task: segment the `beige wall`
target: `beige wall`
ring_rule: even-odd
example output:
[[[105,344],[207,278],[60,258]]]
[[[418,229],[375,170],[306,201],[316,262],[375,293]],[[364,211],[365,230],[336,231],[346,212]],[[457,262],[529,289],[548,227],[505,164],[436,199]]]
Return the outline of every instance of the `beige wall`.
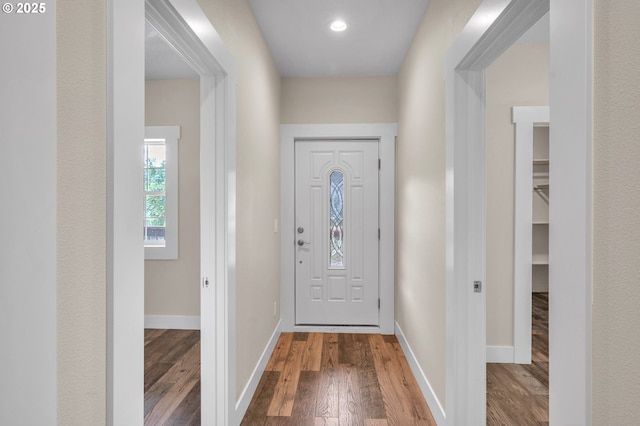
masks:
[[[441,404],[445,405],[445,92],[443,69],[444,55],[480,3],[480,0],[430,0],[424,17],[402,66],[399,76],[399,88],[397,164],[396,318]]]
[[[640,122],[638,118],[640,87],[638,72],[640,68],[640,3],[635,0],[606,1],[596,0],[594,26],[594,114],[593,245],[593,409],[593,425],[628,425],[636,423],[640,415],[640,382],[639,378],[640,364],[640,293],[637,288],[640,275],[640,144]]]
[[[145,315],[174,315],[199,316],[200,312],[200,193],[199,177],[200,121],[200,90],[199,80],[194,80],[157,80],[147,81],[145,87],[145,124],[151,126],[164,126],[175,125],[181,127],[181,137],[178,143],[179,168],[178,172],[179,194],[179,209],[178,213],[179,229],[178,260],[145,260]]]
[[[496,346],[513,346],[513,307],[514,217],[514,128],[512,122],[512,106],[539,106],[548,105],[549,84],[548,80],[549,66],[549,44],[515,44],[491,65],[487,70],[487,99],[486,103],[487,119],[487,218],[486,239],[487,253],[486,278],[487,316],[487,345]]]
[[[378,77],[339,77],[317,78],[282,78],[281,98],[281,123],[286,124],[347,123],[397,123],[397,76],[380,76]]]
[[[104,1],[81,2],[57,1],[56,6],[57,46],[57,166],[58,170],[57,195],[57,257],[57,299],[58,425],[104,425],[106,409],[106,217],[106,12]]]
[[[237,361],[237,397],[243,389],[278,322],[279,314],[273,316],[273,303],[280,300],[280,236],[274,232],[274,220],[280,217],[280,154],[279,150],[280,98],[280,77],[247,0],[199,0],[200,5],[237,61],[239,68],[239,79],[237,89],[237,283],[236,291],[237,305],[236,345]]]

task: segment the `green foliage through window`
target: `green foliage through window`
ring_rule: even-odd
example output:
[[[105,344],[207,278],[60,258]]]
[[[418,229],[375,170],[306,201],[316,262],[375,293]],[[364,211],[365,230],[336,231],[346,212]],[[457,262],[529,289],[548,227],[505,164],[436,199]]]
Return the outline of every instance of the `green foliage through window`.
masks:
[[[145,144],[144,151],[144,190],[145,194],[144,207],[145,218],[144,227],[144,239],[148,241],[159,240],[165,240],[166,216],[166,152],[164,144]]]

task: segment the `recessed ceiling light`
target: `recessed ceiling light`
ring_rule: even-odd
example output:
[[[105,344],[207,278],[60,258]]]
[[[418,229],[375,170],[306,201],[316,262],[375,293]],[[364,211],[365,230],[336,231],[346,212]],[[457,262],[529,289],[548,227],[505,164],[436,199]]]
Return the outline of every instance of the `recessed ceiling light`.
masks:
[[[337,32],[341,32],[347,29],[347,24],[345,21],[338,19],[334,19],[336,20],[332,20],[329,24],[329,27],[332,31]]]

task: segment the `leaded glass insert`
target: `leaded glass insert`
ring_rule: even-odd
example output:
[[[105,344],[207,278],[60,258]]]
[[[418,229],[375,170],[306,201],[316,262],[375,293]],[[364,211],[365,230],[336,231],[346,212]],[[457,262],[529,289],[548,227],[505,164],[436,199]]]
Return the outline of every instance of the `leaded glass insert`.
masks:
[[[330,210],[329,214],[330,218],[329,255],[329,266],[332,268],[344,268],[344,255],[343,251],[344,239],[344,191],[343,186],[344,176],[342,172],[335,170],[330,174]]]

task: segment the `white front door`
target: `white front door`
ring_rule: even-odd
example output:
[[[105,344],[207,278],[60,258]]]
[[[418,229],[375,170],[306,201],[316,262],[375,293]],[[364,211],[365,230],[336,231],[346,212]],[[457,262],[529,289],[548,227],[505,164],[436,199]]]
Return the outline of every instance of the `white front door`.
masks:
[[[379,251],[378,194],[378,173],[379,141],[295,141],[295,193],[296,277],[295,292],[297,325],[379,325],[379,288],[378,269]]]

